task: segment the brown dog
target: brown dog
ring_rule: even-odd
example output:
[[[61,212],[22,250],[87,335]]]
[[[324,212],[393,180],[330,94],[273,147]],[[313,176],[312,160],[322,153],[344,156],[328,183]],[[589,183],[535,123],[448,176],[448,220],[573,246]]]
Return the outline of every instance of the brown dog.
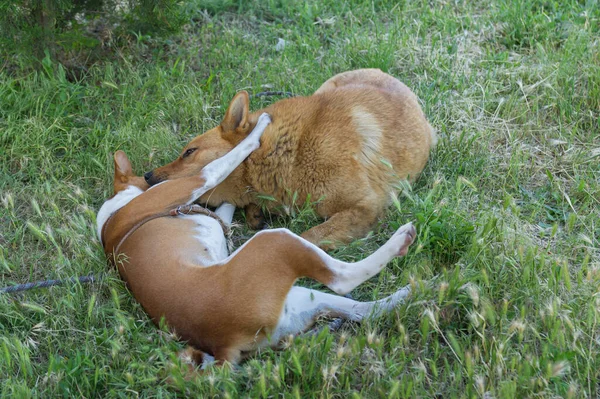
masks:
[[[363,69],[339,74],[325,82],[312,96],[291,98],[277,102],[264,109],[249,114],[249,97],[245,91],[238,93],[233,99],[220,125],[195,138],[186,146],[178,159],[145,175],[147,182],[152,185],[162,181],[196,175],[206,165],[229,151],[249,133],[255,125],[259,115],[266,111],[273,119],[261,140],[261,148],[255,152],[220,185],[201,197],[201,201],[215,207],[225,201],[246,209],[246,213],[256,213],[259,194],[271,197],[286,208],[302,205],[308,198],[316,202],[316,213],[327,221],[301,234],[304,238],[326,249],[334,248],[336,243],[344,243],[365,235],[384,212],[397,192],[395,185],[402,179],[414,180],[425,166],[436,137],[425,117],[416,97],[403,83],[377,69]],[[266,204],[270,209],[275,204]]]

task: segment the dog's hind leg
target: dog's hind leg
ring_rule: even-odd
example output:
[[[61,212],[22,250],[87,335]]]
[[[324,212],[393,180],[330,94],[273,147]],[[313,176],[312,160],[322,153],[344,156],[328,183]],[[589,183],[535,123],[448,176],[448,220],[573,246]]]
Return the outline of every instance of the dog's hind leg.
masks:
[[[389,240],[372,254],[361,261],[350,263],[337,260],[315,245],[285,229],[277,229],[261,231],[232,254],[217,265],[223,265],[227,264],[238,267],[235,277],[246,281],[259,275],[259,271],[263,269],[265,274],[277,273],[280,279],[286,274],[292,283],[299,277],[308,277],[319,281],[338,294],[346,294],[363,282],[378,274],[390,261],[396,257],[405,255],[416,236],[416,230],[412,223],[407,223],[399,228]],[[272,271],[268,265],[277,265],[277,272]],[[249,282],[247,287],[253,287]]]
[[[406,255],[409,247],[413,242],[416,237],[416,230],[411,222],[400,227],[388,241],[372,254],[359,262],[351,263],[342,262],[333,258],[315,246],[315,250],[329,269],[333,272],[334,277],[332,281],[325,284],[337,294],[346,294],[362,283],[380,272],[393,258]]]
[[[276,345],[286,336],[300,334],[312,326],[318,317],[337,317],[348,320],[361,321],[367,317],[378,317],[384,313],[391,311],[409,295],[410,291],[408,285],[387,297],[377,301],[365,302],[360,302],[340,296],[301,287],[293,286],[287,296],[283,310],[276,329],[271,338],[271,344]]]
[[[294,304],[293,318],[280,329],[280,334],[304,331],[319,314],[326,314],[334,317],[339,316],[353,320],[361,320],[380,306],[384,310],[388,309],[386,300],[371,304],[361,304],[350,299],[315,292],[311,294],[317,301],[311,301],[310,291],[291,287],[299,277],[308,277],[321,282],[338,294],[345,294],[381,271],[392,258],[405,255],[417,235],[413,224],[408,223],[397,230],[389,240],[371,255],[360,261],[353,263],[336,260],[318,247],[285,229],[266,230],[258,233],[227,258],[209,268],[193,268],[191,273],[197,273],[198,280],[211,281],[209,296],[204,296],[202,291],[197,297],[197,304],[208,313],[217,305],[225,316],[218,319],[219,332],[208,326],[206,339],[216,342],[212,351],[216,360],[220,364],[227,362],[235,364],[247,353],[269,344],[268,338],[273,337],[281,318],[285,315],[285,304]],[[406,290],[390,298],[392,305],[405,296]],[[192,275],[188,280],[189,292],[194,292],[194,283],[196,276]],[[233,335],[223,337],[222,331],[236,331]]]

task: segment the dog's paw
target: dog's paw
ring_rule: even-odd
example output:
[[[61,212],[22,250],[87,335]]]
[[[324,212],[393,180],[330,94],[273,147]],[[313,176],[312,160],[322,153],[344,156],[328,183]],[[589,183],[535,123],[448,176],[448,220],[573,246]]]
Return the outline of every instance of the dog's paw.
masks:
[[[408,251],[409,246],[413,243],[415,239],[417,234],[416,229],[412,223],[407,223],[399,228],[395,234],[394,233],[394,238],[398,240],[399,249],[398,249],[397,256],[405,256]]]
[[[264,113],[259,116],[257,123],[254,128],[248,136],[252,143],[256,145],[260,145],[259,141],[267,126],[271,123],[271,119],[269,114]]]
[[[263,213],[261,209],[258,205],[254,204],[250,204],[245,207],[245,213],[246,221],[249,227],[253,230],[261,230],[268,227]]]

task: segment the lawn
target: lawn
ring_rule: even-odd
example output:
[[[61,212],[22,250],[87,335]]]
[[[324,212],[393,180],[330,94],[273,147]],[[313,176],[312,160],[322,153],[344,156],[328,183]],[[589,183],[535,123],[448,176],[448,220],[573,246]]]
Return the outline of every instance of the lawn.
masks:
[[[141,35],[74,80],[62,66],[47,61],[37,73],[1,67],[0,71],[0,285],[92,274],[105,276],[100,282],[36,290],[16,295],[0,295],[0,397],[8,397],[229,397],[504,398],[527,397],[599,398],[600,394],[600,5],[597,0],[471,1],[430,2],[337,0],[195,1],[189,4],[190,21],[179,34],[160,39]],[[337,250],[332,255],[348,261],[360,260],[384,242],[399,225],[413,220],[419,236],[406,257],[391,263],[384,271],[353,292],[354,298],[373,301],[411,283],[414,295],[390,315],[361,325],[346,323],[339,332],[294,338],[284,352],[265,350],[236,368],[215,368],[195,380],[174,387],[163,382],[180,372],[173,355],[184,346],[165,330],[157,330],[107,263],[95,233],[95,212],[112,191],[112,151],[125,149],[139,174],[173,159],[190,138],[219,123],[235,91],[283,90],[307,96],[337,72],[372,66],[394,75],[413,89],[440,139],[423,174],[412,187],[404,186],[397,202],[369,236]],[[270,219],[271,226],[285,226],[299,233],[318,222],[308,208],[302,208],[292,218]],[[253,234],[241,226],[234,231],[237,246]],[[253,110],[278,99],[270,97],[251,100]],[[286,46],[275,48],[281,37]]]

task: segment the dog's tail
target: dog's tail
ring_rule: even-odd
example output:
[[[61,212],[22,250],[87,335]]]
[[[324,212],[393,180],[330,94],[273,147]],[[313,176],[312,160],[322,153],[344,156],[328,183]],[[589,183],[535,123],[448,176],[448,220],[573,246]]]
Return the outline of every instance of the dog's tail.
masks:
[[[188,346],[184,351],[179,352],[178,356],[182,363],[192,365],[195,367],[199,367],[202,371],[209,365],[215,362],[215,358],[212,356],[202,351],[191,346]]]
[[[215,362],[215,358],[212,356],[198,349],[188,346],[187,348],[179,352],[177,356],[183,367],[177,371],[171,369],[170,374],[167,378],[168,383],[176,385],[181,382],[194,380],[197,376],[201,375],[207,366]]]

